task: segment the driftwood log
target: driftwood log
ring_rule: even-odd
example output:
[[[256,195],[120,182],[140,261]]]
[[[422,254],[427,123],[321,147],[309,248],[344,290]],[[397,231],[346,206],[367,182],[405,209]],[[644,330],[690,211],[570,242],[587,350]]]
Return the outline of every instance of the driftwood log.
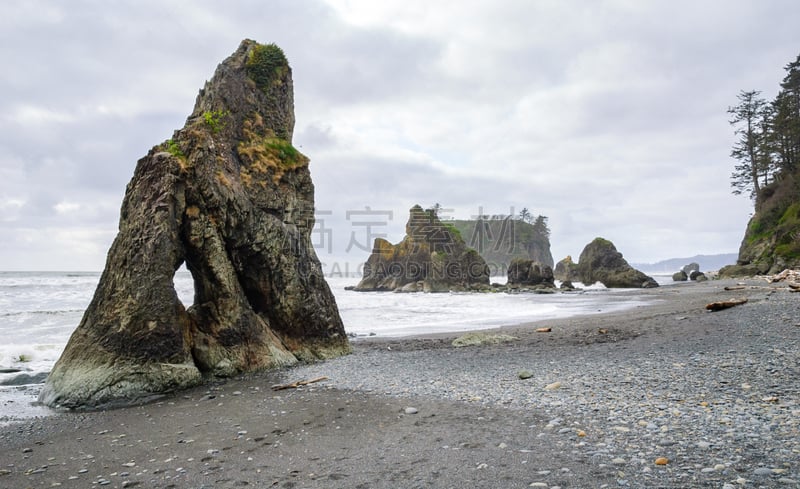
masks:
[[[705,308],[710,311],[717,311],[733,307],[744,304],[748,301],[745,297],[741,299],[734,299],[725,301],[713,302],[706,305]]]
[[[301,380],[293,382],[286,384],[280,384],[274,385],[270,388],[275,391],[295,388],[322,381],[330,379],[325,376],[320,377],[308,380]]]

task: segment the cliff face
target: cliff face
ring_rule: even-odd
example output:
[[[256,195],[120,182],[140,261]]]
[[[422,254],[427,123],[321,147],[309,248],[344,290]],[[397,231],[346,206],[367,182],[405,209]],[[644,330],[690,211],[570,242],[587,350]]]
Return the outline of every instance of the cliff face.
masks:
[[[375,240],[372,253],[365,264],[363,278],[354,289],[358,291],[385,291],[400,290],[410,292],[420,291],[433,292],[444,292],[452,290],[473,290],[489,287],[489,270],[485,262],[475,250],[468,248],[457,229],[440,221],[432,211],[426,211],[417,205],[410,209],[409,219],[406,225],[406,237],[395,246],[380,237]]]
[[[800,267],[800,171],[787,175],[762,190],[756,211],[750,220],[739,250],[737,265],[720,269],[720,275],[747,275],[777,273],[785,269]]]
[[[549,237],[539,231],[530,223],[518,219],[508,218],[506,219],[456,220],[446,222],[455,226],[463,237],[468,246],[477,250],[487,263],[493,274],[504,275],[514,258],[522,258],[541,263],[553,268],[554,262],[551,252]]]
[[[183,128],[139,160],[122,205],[118,235],[112,245],[94,298],[48,379],[39,400],[48,405],[71,408],[124,404],[197,383],[206,375],[228,375],[346,353],[350,349],[334,298],[324,279],[309,236],[313,226],[314,190],[306,158],[291,145],[294,120],[291,70],[280,48],[247,40],[218,69],[198,95],[194,109]],[[195,301],[187,311],[178,299],[172,281],[175,272],[185,262],[195,282]]]

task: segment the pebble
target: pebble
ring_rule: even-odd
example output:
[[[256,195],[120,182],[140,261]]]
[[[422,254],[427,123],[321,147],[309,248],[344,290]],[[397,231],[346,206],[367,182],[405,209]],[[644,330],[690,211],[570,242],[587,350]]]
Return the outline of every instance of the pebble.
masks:
[[[554,382],[545,386],[544,389],[550,391],[559,389],[562,385],[561,382]]]
[[[760,467],[760,468],[755,469],[754,474],[758,476],[769,476],[773,475],[773,473],[772,469],[764,467]]]
[[[407,407],[404,409],[404,413],[408,415],[418,414],[418,409],[414,407]]]

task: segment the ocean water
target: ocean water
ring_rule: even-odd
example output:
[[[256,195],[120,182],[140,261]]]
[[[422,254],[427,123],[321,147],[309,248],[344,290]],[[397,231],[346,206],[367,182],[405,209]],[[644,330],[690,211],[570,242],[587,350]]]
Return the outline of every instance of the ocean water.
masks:
[[[646,304],[645,298],[595,286],[576,293],[546,295],[497,293],[493,294],[458,293],[438,294],[407,294],[345,291],[345,287],[359,282],[355,277],[329,277],[328,282],[336,298],[347,333],[355,338],[370,336],[394,337],[429,333],[456,332],[517,324],[530,321],[621,310]],[[53,366],[79,322],[92,297],[100,277],[100,273],[28,272],[0,272],[0,425],[19,419],[47,414],[48,409],[30,405],[38,393],[41,379]],[[193,286],[191,276],[187,271],[178,271],[173,279],[179,296],[186,306],[193,302]],[[669,277],[655,277],[662,283],[669,283]]]

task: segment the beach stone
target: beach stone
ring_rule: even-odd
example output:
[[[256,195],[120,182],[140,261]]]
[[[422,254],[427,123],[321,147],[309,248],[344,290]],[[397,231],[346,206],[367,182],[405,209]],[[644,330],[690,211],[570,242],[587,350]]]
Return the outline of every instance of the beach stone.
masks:
[[[334,298],[326,282],[310,237],[314,223],[314,189],[306,157],[293,147],[294,101],[291,69],[280,48],[245,39],[231,56],[222,62],[199,93],[191,116],[169,141],[154,146],[137,164],[122,204],[117,236],[108,252],[106,265],[90,305],[48,378],[38,400],[46,405],[67,408],[90,408],[137,403],[157,395],[198,384],[206,376],[231,376],[241,372],[278,367],[345,354],[351,350]],[[195,282],[195,304],[186,309],[178,298],[172,281],[176,271],[184,262]]]
[[[529,378],[533,377],[533,373],[531,371],[525,370],[521,370],[518,374],[518,378],[521,380],[529,379]]]
[[[452,346],[457,347],[491,345],[495,345],[514,341],[519,338],[504,334],[471,333],[466,334],[461,336],[452,341]]]
[[[407,407],[404,409],[404,413],[410,415],[416,414],[418,413],[418,409],[414,407]]]
[[[661,466],[669,464],[669,459],[665,457],[659,457],[655,459],[655,465],[659,465]]]
[[[560,389],[562,385],[561,382],[557,381],[549,384],[544,387],[544,390],[552,391],[555,390]]]
[[[761,467],[756,469],[755,469],[753,473],[758,476],[769,476],[773,475],[773,471],[771,468]]]

